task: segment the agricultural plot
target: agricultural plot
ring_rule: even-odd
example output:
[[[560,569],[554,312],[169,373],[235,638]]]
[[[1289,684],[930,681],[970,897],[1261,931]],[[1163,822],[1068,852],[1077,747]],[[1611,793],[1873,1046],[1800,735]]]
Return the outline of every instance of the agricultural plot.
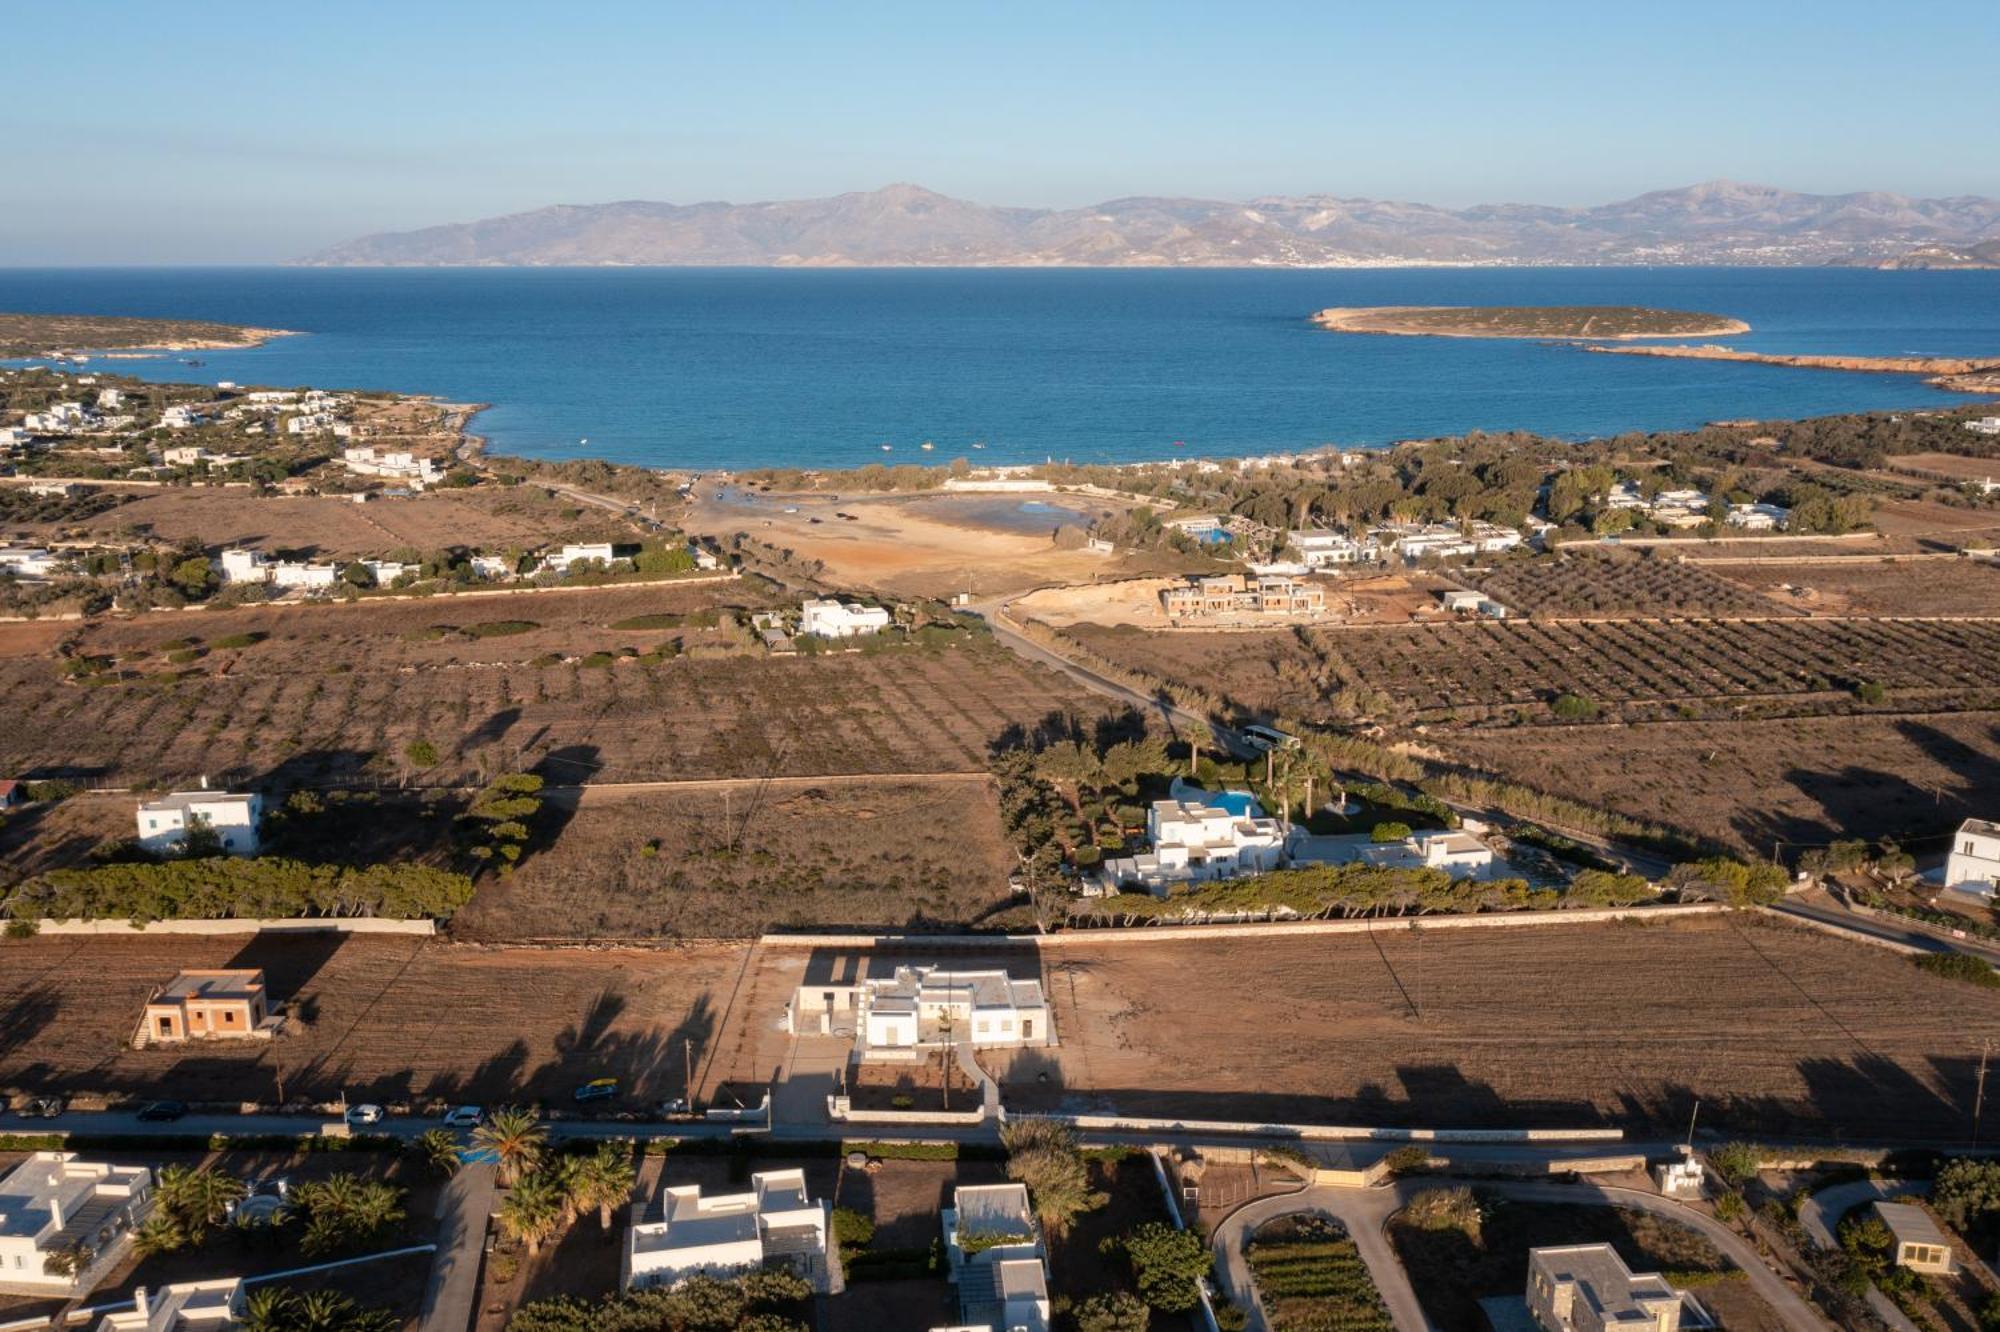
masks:
[[[1259,1230],[1245,1253],[1261,1303],[1273,1332],[1308,1332],[1323,1328],[1351,1332],[1389,1332],[1394,1326],[1354,1242],[1337,1224],[1315,1216],[1287,1216],[1267,1224]]]
[[[774,660],[742,644],[743,631],[710,626],[701,610],[758,595],[750,583],[729,583],[205,613],[93,625],[81,633],[73,653],[113,664],[86,685],[67,681],[47,654],[0,658],[0,690],[37,725],[0,734],[0,772],[72,776],[101,783],[255,782],[279,787],[389,780],[463,784],[495,771],[534,767],[555,784],[711,777],[984,770],[990,746],[1060,711],[1095,716],[1103,705],[1071,682],[969,633],[959,645]],[[436,763],[418,768],[406,753],[420,739],[435,749]]]
[[[1742,622],[1477,623],[1345,632],[1332,643],[1353,676],[1388,691],[1418,719],[1467,718],[1468,710],[1529,708],[1567,690],[1599,704],[1665,705],[1665,709],[1701,710],[1719,704],[1775,701],[1794,708],[1812,696],[1848,694],[1866,681],[1880,685],[1903,706],[1949,710],[1990,700],[2000,688],[2000,623],[1946,623],[1802,619]]]
[[[1960,558],[1891,561],[1878,558],[1857,557],[1834,563],[1711,563],[1706,566],[1712,573],[1777,602],[1817,614],[1916,616],[2000,615],[2000,565]]]
[[[1011,1108],[1117,1109],[1138,1115],[1355,1124],[1683,1127],[1695,1097],[1717,1132],[1934,1136],[1963,1132],[1975,1093],[1981,1034],[2000,1018],[2000,992],[1926,976],[1895,954],[1751,915],[1646,925],[1544,925],[1472,930],[1384,928],[1368,935],[1241,939],[1171,938],[1149,944],[1077,944],[1047,951],[1044,961],[1060,1046],[992,1060]]]
[[[510,876],[489,881],[452,923],[453,937],[482,940],[538,938],[752,937],[768,929],[825,924],[896,929],[1004,925],[1017,902],[1006,884],[1016,858],[1001,836],[996,796],[986,776],[916,780],[785,779],[766,784],[748,781],[659,789],[598,786],[554,803],[561,830],[548,849],[530,855]]]
[[[471,949],[412,938],[310,936],[92,937],[0,941],[0,1091],[241,1103],[287,1101],[327,1101],[339,1096],[390,1104],[422,1098],[500,1103],[525,1098],[564,1102],[576,1084],[601,1075],[621,1078],[626,1105],[637,1108],[684,1092],[686,1058],[700,1059],[715,1040],[745,950],[718,944],[669,951]],[[144,999],[183,967],[263,967],[275,1002],[290,1013],[285,1034],[271,1041],[131,1048]]]
[[[1674,826],[1756,856],[1768,856],[1775,841],[1806,847],[1846,838],[1896,837],[1917,855],[1943,849],[1945,834],[1965,817],[1991,817],[1993,791],[2000,788],[2000,713],[1982,711],[1930,716],[1859,716],[1601,726],[1457,730],[1434,741],[1452,758],[1538,789],[1645,820]]]
[[[120,540],[142,537],[170,543],[193,539],[211,548],[234,545],[304,551],[319,559],[380,555],[406,546],[427,552],[462,545],[497,551],[601,534],[610,518],[599,510],[579,510],[574,503],[530,487],[441,491],[416,497],[384,499],[359,506],[343,496],[258,496],[243,488],[182,487],[145,491],[121,506],[80,522],[8,524],[43,539],[58,530],[91,539]]]
[[[1322,667],[1306,642],[1345,641],[1330,632],[1277,630],[1218,633],[1185,633],[1080,624],[1063,629],[1063,635],[1123,670],[1147,678],[1195,687],[1271,715],[1312,715],[1322,706]]]
[[[1516,612],[1540,619],[1566,618],[1764,615],[1800,612],[1780,606],[1747,587],[1699,567],[1661,557],[1585,554],[1503,563],[1477,578],[1479,590]]]

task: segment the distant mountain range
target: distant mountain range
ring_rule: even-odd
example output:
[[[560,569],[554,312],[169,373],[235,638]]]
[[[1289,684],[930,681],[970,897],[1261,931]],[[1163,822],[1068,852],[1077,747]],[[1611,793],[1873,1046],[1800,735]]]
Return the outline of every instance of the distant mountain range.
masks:
[[[742,204],[629,202],[555,207],[481,221],[364,237],[300,260],[314,266],[562,266],[593,265],[1329,267],[1411,264],[1583,265],[1634,264],[1988,266],[2000,231],[2000,200],[1977,197],[1918,199],[1876,192],[1821,196],[1722,180],[1590,208],[1503,204],[1460,209],[1319,195],[1231,202],[1180,198],[1125,198],[1078,210],[987,207],[905,184],[823,199]]]

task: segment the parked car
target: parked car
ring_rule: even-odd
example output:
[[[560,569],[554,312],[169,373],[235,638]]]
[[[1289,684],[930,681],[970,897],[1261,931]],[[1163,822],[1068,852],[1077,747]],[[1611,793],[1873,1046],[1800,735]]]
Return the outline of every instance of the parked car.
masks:
[[[678,1118],[687,1116],[691,1113],[689,1103],[685,1097],[675,1097],[658,1102],[656,1109],[657,1114],[664,1118]]]
[[[478,1126],[483,1121],[483,1112],[480,1107],[472,1105],[463,1105],[452,1108],[443,1117],[444,1126],[455,1128],[469,1128]]]
[[[18,1112],[24,1119],[46,1119],[58,1117],[65,1108],[63,1100],[58,1097],[31,1098],[23,1103]]]
[[[350,1105],[345,1112],[345,1122],[350,1126],[362,1126],[378,1124],[383,1120],[385,1113],[380,1105],[368,1103]]]
[[[607,1077],[592,1080],[578,1086],[573,1093],[573,1100],[579,1103],[616,1098],[620,1086],[617,1079]]]
[[[176,1100],[162,1100],[149,1103],[138,1112],[136,1118],[143,1122],[172,1122],[181,1119],[188,1111],[187,1103]]]

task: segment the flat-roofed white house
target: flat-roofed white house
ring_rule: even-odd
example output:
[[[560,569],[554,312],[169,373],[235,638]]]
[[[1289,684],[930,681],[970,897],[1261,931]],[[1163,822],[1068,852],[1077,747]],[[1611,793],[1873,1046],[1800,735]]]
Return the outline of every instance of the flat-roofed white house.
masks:
[[[966,1326],[1045,1332],[1050,1323],[1045,1251],[1024,1184],[1007,1184],[956,1187],[951,1208],[942,1210],[942,1226],[948,1265],[947,1278],[956,1286],[961,1318]]]
[[[319,589],[332,587],[338,580],[340,568],[333,564],[316,564],[308,562],[281,561],[267,565],[268,579],[274,586],[290,588]]]
[[[0,548],[0,571],[8,572],[19,578],[38,579],[52,577],[62,562],[61,558],[44,548],[24,547]]]
[[[1632,1273],[1610,1244],[1600,1243],[1532,1249],[1530,1255],[1526,1297],[1529,1312],[1543,1332],[1680,1332],[1686,1312],[1696,1315],[1686,1326],[1709,1326],[1711,1322],[1697,1304],[1689,1311],[1688,1300],[1657,1273]]]
[[[84,1161],[74,1152],[44,1151],[31,1154],[0,1179],[0,1291],[50,1295],[80,1295],[93,1289],[121,1259],[132,1231],[145,1220],[153,1201],[153,1176],[147,1168]]]
[[[828,1294],[833,1284],[827,1249],[829,1204],[810,1198],[802,1169],[755,1172],[748,1192],[704,1196],[699,1185],[668,1187],[662,1191],[659,1219],[637,1222],[628,1229],[622,1276],[623,1288],[671,1287],[697,1274],[725,1277],[770,1264],[786,1266],[811,1283],[816,1291]]]
[[[1496,858],[1492,850],[1469,833],[1453,830],[1420,830],[1399,842],[1372,844],[1362,849],[1362,859],[1383,868],[1432,868],[1444,870],[1455,878],[1478,879],[1488,877],[1494,872]]]
[[[804,602],[801,609],[800,633],[835,639],[879,632],[890,625],[890,613],[886,608],[865,606],[828,599],[817,599]]]
[[[1889,1231],[1894,1244],[1893,1259],[1894,1265],[1926,1274],[1950,1275],[1957,1270],[1950,1239],[1926,1210],[1914,1204],[1878,1201],[1872,1204],[1875,1215]]]
[[[134,1288],[133,1308],[108,1313],[95,1325],[95,1332],[235,1332],[247,1307],[241,1278],[224,1278],[213,1280],[171,1284],[152,1292],[143,1287]]]
[[[138,841],[148,851],[165,852],[183,845],[190,826],[205,826],[215,833],[223,850],[231,855],[257,855],[263,804],[261,794],[200,790],[171,793],[157,800],[141,803],[137,810]]]
[[[801,984],[787,1008],[787,1026],[794,1034],[853,1035],[861,1059],[908,1059],[948,1043],[979,1048],[1054,1044],[1055,1033],[1040,980],[1014,978],[1002,970],[960,970],[932,965],[898,965],[891,976],[866,978],[850,984]]]
[[[1357,540],[1344,532],[1328,529],[1299,529],[1288,533],[1286,543],[1298,556],[1299,561],[1309,570],[1378,561],[1381,554],[1380,545],[1371,539]]]
[[[1207,802],[1181,797],[1152,802],[1147,814],[1147,835],[1152,848],[1143,854],[1106,860],[1099,876],[1104,885],[1113,890],[1136,885],[1161,894],[1174,884],[1212,881],[1278,869],[1284,858],[1285,833],[1278,820],[1267,817],[1249,797],[1226,793]]]
[[[1962,823],[1953,837],[1945,868],[1944,887],[1991,897],[2000,889],[2000,823],[1982,819],[1968,819]]]
[[[1730,526],[1749,531],[1767,531],[1781,529],[1788,525],[1790,510],[1781,506],[1765,503],[1731,504],[1724,520]]]

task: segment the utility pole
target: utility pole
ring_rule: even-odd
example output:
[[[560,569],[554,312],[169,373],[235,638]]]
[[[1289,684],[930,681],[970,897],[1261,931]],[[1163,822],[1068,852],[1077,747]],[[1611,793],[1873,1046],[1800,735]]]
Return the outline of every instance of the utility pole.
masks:
[[[1691,1149],[1701,1102],[1697,1099],[1690,1117],[1690,1121],[1687,1136],[1687,1146]]]
[[[1975,1148],[1978,1143],[1980,1121],[1983,1111],[1983,1100],[1989,1060],[1991,1043],[1989,1039],[1983,1041],[1977,1079],[1971,1141]]]
[[[691,1038],[684,1038],[684,1101],[689,1112],[694,1111],[695,1099],[695,1092],[692,1076]]]

